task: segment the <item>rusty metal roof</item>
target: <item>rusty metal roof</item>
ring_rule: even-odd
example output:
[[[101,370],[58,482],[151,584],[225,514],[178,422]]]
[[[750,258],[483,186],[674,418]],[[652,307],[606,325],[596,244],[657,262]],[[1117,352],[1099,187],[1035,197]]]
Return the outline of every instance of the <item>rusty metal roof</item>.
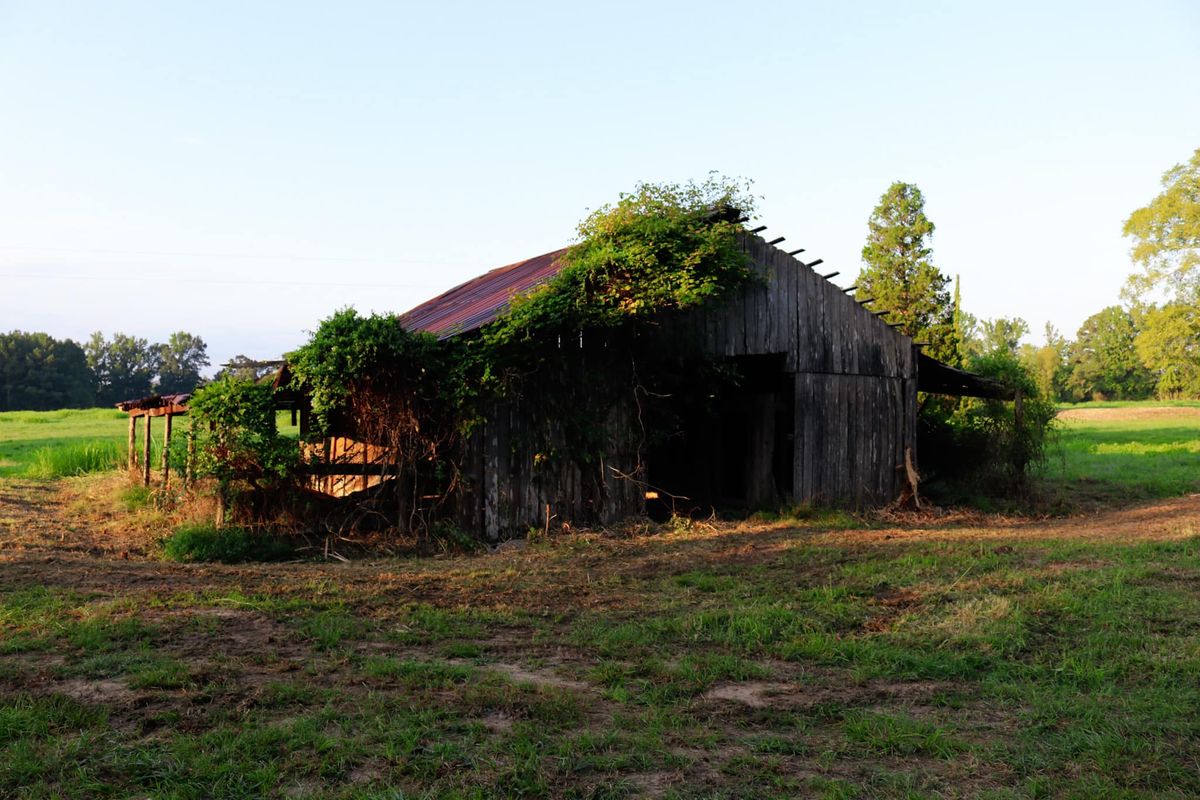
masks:
[[[399,316],[400,322],[407,330],[433,333],[441,340],[476,329],[494,320],[507,309],[513,297],[527,293],[548,280],[560,271],[564,265],[559,260],[569,248],[564,248],[543,255],[494,269],[451,289]]]
[[[184,406],[191,397],[190,392],[159,395],[151,395],[146,397],[118,402],[114,405],[120,410],[127,412],[151,410],[168,406]]]

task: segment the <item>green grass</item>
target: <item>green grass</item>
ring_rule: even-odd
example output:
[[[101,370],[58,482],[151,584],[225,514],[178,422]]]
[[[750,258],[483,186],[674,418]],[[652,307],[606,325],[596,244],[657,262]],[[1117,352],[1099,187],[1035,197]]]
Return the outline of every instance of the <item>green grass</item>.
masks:
[[[24,411],[14,412],[0,412],[0,477],[29,477],[43,479],[63,477],[115,467],[124,462],[128,436],[128,415],[118,409],[68,409],[45,412]],[[152,425],[152,465],[160,462],[164,425],[159,417]],[[291,427],[290,412],[279,412],[276,417],[279,430],[287,435],[298,435],[298,428]],[[139,419],[138,434],[140,448],[145,425]],[[177,420],[175,434],[180,432]]]
[[[1200,512],[1185,503],[1153,511],[1051,521],[989,522],[855,530],[856,518],[798,513],[745,528],[694,526],[660,535],[554,537],[544,545],[516,553],[357,562],[195,567],[71,554],[63,558],[12,554],[0,574],[0,797],[593,798],[771,798],[1191,798],[1200,791]],[[1073,422],[1063,430],[1063,481],[1109,500],[1191,491],[1197,466],[1192,418]],[[222,551],[229,543],[202,530],[186,553]]]
[[[210,525],[197,524],[181,527],[163,539],[161,545],[162,554],[167,560],[181,562],[218,562],[230,564],[252,561],[279,561],[293,556],[293,548],[288,542],[274,535],[235,527],[217,528]]]
[[[116,469],[126,457],[122,443],[114,441],[92,441],[90,442],[73,442],[39,448],[31,454],[31,461],[24,472],[24,476],[41,479],[51,479],[76,476]]]
[[[96,463],[95,458],[84,454],[90,450],[96,453],[108,453],[114,446],[119,457],[123,455],[128,429],[128,416],[115,409],[70,409],[49,412],[0,412],[0,477],[20,476],[32,469],[44,471],[46,477],[55,477],[71,473],[60,470],[59,466],[69,467],[84,463]],[[70,455],[57,456],[60,450]]]
[[[1168,497],[1200,491],[1200,416],[1171,416],[1160,418],[1138,418],[1132,416],[1125,419],[1082,419],[1060,420],[1057,441],[1049,450],[1043,476],[1052,489],[1071,495],[1107,502],[1121,502]],[[1076,409],[1099,408],[1128,409],[1134,412],[1143,409],[1200,406],[1200,402],[1124,402],[1072,405]]]

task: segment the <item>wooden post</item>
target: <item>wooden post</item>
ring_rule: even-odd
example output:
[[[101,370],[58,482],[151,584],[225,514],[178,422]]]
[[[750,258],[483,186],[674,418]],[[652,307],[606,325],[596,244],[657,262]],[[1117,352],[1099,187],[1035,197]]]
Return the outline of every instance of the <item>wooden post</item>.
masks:
[[[195,417],[189,415],[189,427],[187,445],[187,453],[185,461],[184,476],[184,483],[185,487],[191,483],[194,479],[194,468],[196,433],[196,426]]]
[[[129,418],[127,453],[127,469],[131,472],[136,468],[137,464],[136,442],[137,434],[136,429],[137,417],[131,414]]]
[[[172,424],[173,414],[168,413],[165,418],[164,438],[164,442],[161,459],[162,481],[165,489],[169,484],[169,449],[172,431]]]
[[[144,486],[149,486],[150,482],[151,468],[151,415],[147,412],[144,416],[145,422],[142,465],[142,481]]]

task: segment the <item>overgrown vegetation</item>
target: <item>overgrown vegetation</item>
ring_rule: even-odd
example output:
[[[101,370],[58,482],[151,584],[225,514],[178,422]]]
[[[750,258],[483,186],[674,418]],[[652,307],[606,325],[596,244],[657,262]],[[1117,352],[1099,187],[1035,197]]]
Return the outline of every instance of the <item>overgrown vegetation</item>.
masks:
[[[76,476],[115,469],[125,459],[125,454],[120,443],[112,441],[90,441],[41,447],[32,454],[32,462],[26,469],[26,476],[42,479],[50,479]]]
[[[194,470],[197,476],[210,477],[216,482],[219,505],[218,526],[222,524],[224,509],[231,503],[244,498],[243,506],[262,508],[274,494],[276,501],[297,483],[301,456],[294,439],[282,435],[277,431],[273,386],[228,378],[215,381],[199,389],[188,402],[197,436]]]
[[[1056,409],[1053,403],[1042,395],[1032,375],[1015,357],[1003,350],[972,358],[967,366],[977,374],[998,381],[1021,394],[1020,402],[975,398],[925,397],[919,420],[921,467],[935,497],[943,501],[1000,503],[1008,507],[1020,507],[1028,497],[1031,476],[1044,465],[1051,442]]]
[[[392,315],[361,316],[347,309],[324,321],[307,344],[288,356],[295,387],[310,394],[315,422],[314,437],[338,431],[390,447],[398,462],[397,484],[402,527],[428,528],[435,507],[418,505],[418,498],[448,497],[461,474],[462,440],[498,403],[520,403],[533,418],[555,421],[539,433],[537,464],[566,460],[582,467],[594,485],[601,482],[598,459],[607,447],[605,420],[622,405],[640,412],[631,416],[645,420],[652,398],[672,393],[684,382],[700,382],[718,370],[696,342],[669,341],[659,335],[663,315],[685,312],[728,295],[751,276],[737,240],[742,216],[753,210],[746,188],[716,177],[704,183],[666,186],[643,184],[615,204],[598,209],[578,226],[579,241],[563,258],[564,268],[538,290],[514,299],[509,309],[475,335],[438,340],[431,335],[406,332]],[[645,447],[645,436],[624,446]]]
[[[163,539],[161,546],[163,555],[167,560],[183,562],[218,562],[230,564],[252,561],[276,561],[286,559],[294,554],[294,549],[288,541],[272,534],[235,527],[225,527],[219,528],[207,525],[190,525],[179,528]]]

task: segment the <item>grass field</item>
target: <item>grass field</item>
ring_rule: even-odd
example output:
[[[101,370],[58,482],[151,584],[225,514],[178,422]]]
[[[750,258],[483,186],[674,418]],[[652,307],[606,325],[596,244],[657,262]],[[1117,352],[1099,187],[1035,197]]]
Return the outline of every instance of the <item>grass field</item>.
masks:
[[[1186,798],[1200,795],[1200,499],[1182,497],[1050,520],[951,512],[909,517],[866,517],[851,529],[833,529],[820,520],[684,526],[611,534],[577,534],[489,555],[233,566],[172,564],[150,559],[80,523],[107,477],[53,483],[0,477],[0,797],[667,798]],[[1169,415],[1125,413],[1129,420],[1066,417],[1064,440],[1079,443],[1059,480],[1086,478],[1087,459],[1131,462],[1104,475],[1104,485],[1148,493],[1189,488],[1184,476],[1194,425]],[[1144,483],[1162,455],[1180,458],[1177,482]]]
[[[56,452],[67,457],[58,460],[87,463],[86,453],[88,449],[115,449],[123,460],[128,436],[128,415],[118,409],[69,409],[47,412],[0,412],[0,478],[25,475],[41,461],[55,461]],[[164,426],[159,418],[152,425],[152,462],[156,463],[161,451]],[[289,412],[280,412],[278,416],[279,430],[286,433],[295,433],[296,429],[291,427]],[[142,435],[143,428],[139,426],[138,435]]]
[[[1110,504],[1200,492],[1200,403],[1144,403],[1110,403],[1069,406],[1059,412],[1057,441],[1051,446],[1043,474],[1049,489],[1077,498],[1091,497]]]

